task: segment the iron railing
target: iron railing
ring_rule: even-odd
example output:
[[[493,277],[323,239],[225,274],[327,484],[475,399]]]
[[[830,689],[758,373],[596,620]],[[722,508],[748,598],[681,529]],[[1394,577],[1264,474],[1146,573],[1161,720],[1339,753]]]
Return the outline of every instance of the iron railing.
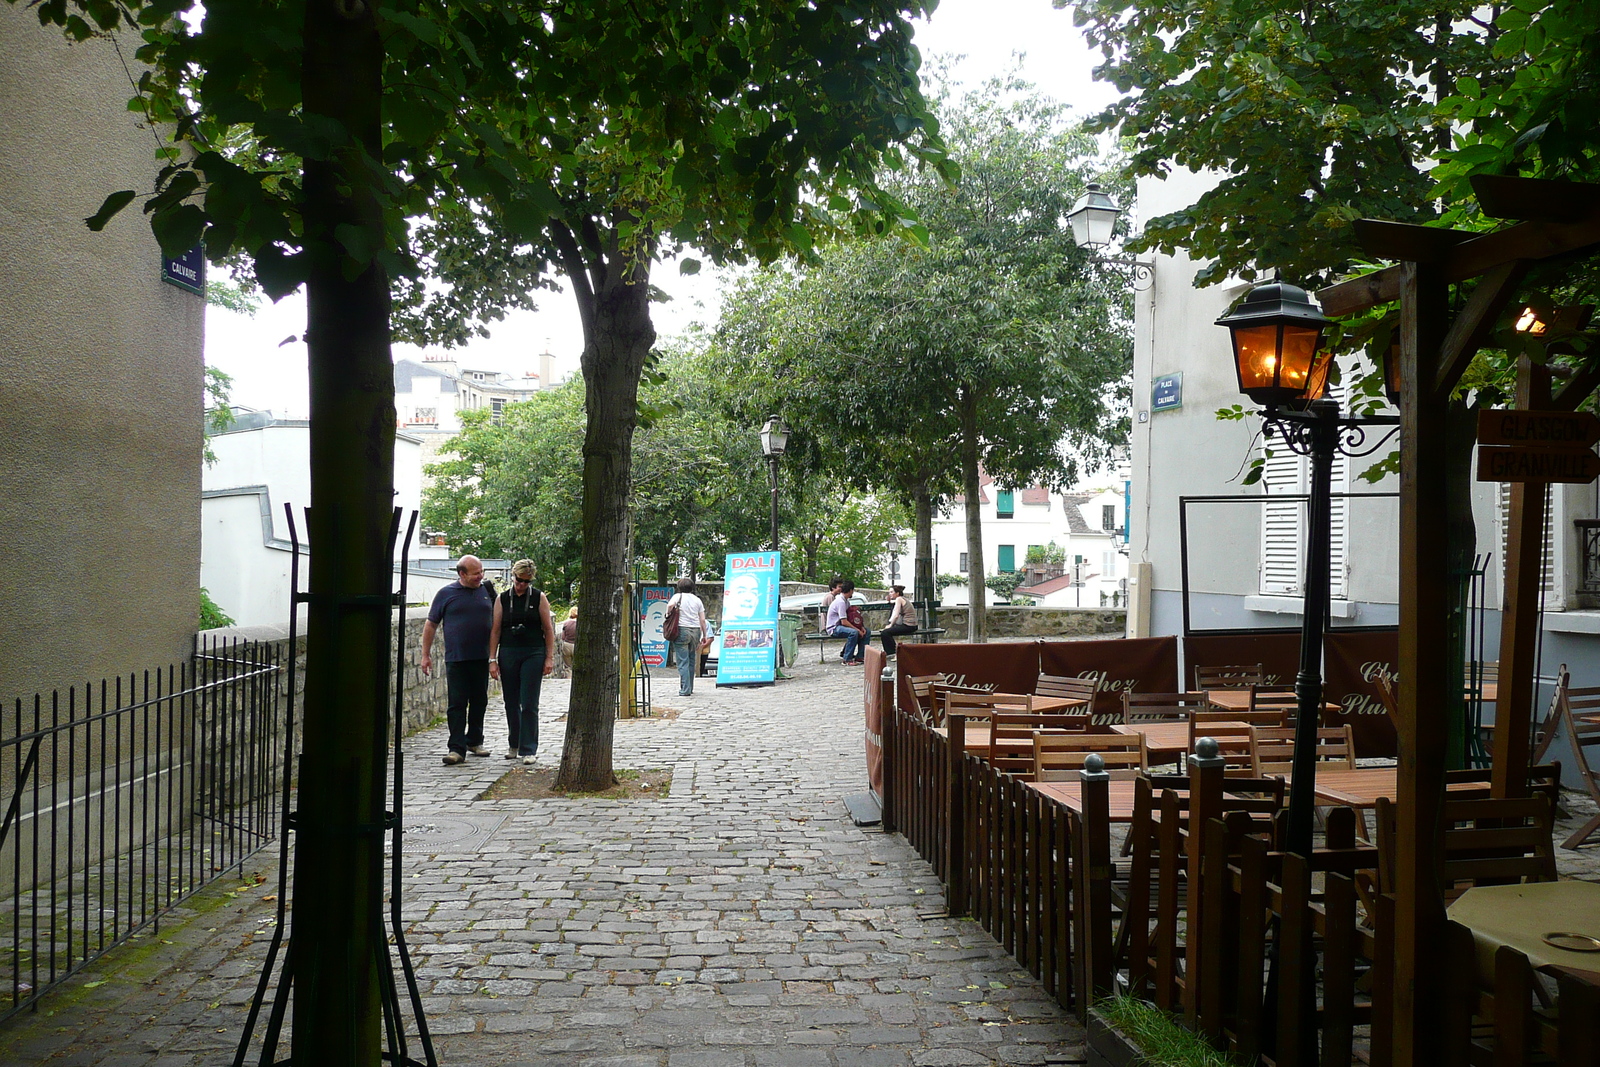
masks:
[[[1600,593],[1600,520],[1582,519],[1573,521],[1579,538],[1580,582],[1578,591],[1582,593]]]
[[[203,638],[191,662],[16,701],[11,713],[0,716],[0,930],[0,1019],[35,1004],[47,990],[148,926],[194,892],[245,860],[279,833],[283,742],[278,653],[272,645]]]

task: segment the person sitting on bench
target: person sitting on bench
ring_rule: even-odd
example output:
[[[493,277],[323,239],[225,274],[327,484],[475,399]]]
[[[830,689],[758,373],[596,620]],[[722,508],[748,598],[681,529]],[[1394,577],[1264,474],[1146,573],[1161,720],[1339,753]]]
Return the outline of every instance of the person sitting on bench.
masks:
[[[896,651],[895,637],[915,632],[919,629],[915,606],[905,597],[905,587],[898,584],[892,586],[893,595],[890,599],[892,607],[889,623],[884,630],[880,631],[881,642],[886,656],[894,656]]]
[[[845,638],[840,661],[850,666],[863,664],[862,652],[870,640],[871,633],[859,618],[859,609],[856,609],[856,618],[852,619],[849,614],[854,606],[851,599],[855,588],[853,581],[845,579],[841,584],[838,595],[829,606],[824,632]]]

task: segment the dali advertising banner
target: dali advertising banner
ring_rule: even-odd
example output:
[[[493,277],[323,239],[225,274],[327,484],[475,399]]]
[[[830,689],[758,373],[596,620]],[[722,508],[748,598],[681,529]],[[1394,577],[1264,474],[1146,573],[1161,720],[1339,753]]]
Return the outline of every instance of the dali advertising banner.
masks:
[[[721,651],[717,668],[717,685],[766,684],[775,682],[780,565],[780,552],[731,554],[726,557],[721,633]]]
[[[1098,726],[1122,722],[1122,692],[1168,693],[1177,691],[1177,639],[1172,636],[1149,638],[1043,642],[1040,646],[1040,674],[1090,678],[1096,682],[1096,694],[1092,711],[1093,720]]]
[[[640,603],[641,619],[640,653],[643,663],[652,667],[665,665],[669,645],[663,634],[663,624],[667,608],[667,603],[675,591],[672,586],[642,586]]]

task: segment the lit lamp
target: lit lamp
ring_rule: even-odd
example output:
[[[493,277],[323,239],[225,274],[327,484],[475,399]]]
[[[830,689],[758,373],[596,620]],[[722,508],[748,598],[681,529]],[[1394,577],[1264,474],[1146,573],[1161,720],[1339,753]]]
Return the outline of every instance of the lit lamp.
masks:
[[[778,536],[779,501],[778,460],[785,453],[789,431],[777,415],[771,415],[760,432],[763,453],[768,458],[771,499],[771,551],[778,551],[779,543]]]
[[[1080,247],[1089,248],[1104,247],[1111,242],[1115,224],[1121,212],[1112,197],[1103,191],[1098,183],[1089,183],[1084,194],[1077,200],[1067,217],[1075,243]]]
[[[1233,312],[1216,321],[1230,330],[1240,390],[1269,410],[1295,401],[1317,399],[1308,392],[1316,384],[1318,396],[1325,388],[1330,360],[1325,352],[1317,359],[1323,330],[1329,323],[1302,288],[1278,281],[1255,287]],[[1320,373],[1320,383],[1313,382],[1316,373]]]
[[[1394,338],[1391,343],[1383,361],[1385,395],[1391,404],[1398,407],[1401,401],[1402,385],[1400,362],[1400,347],[1399,338]]]

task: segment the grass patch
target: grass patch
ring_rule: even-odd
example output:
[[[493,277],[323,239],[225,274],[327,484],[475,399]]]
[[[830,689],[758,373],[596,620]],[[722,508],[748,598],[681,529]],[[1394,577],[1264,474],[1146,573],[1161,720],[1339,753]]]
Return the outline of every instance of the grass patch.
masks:
[[[1095,1010],[1136,1044],[1142,1053],[1154,1067],[1239,1067],[1239,1060],[1214,1048],[1199,1035],[1185,1029],[1157,1007],[1136,997],[1120,996],[1096,1002]]]

